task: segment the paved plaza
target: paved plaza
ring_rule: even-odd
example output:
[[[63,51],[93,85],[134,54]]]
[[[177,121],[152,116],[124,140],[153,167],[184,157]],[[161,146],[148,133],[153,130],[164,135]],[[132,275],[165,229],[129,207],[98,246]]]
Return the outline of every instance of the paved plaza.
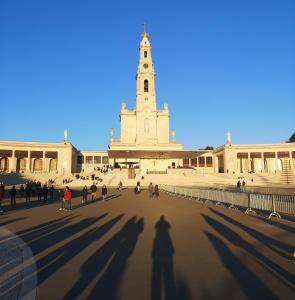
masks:
[[[179,198],[163,193],[157,198],[150,199],[147,190],[138,195],[134,195],[132,188],[121,191],[109,190],[109,200],[103,203],[100,199],[81,207],[81,195],[74,198],[72,211],[59,211],[59,201],[45,204],[34,202],[28,206],[20,201],[14,209],[5,204],[6,213],[0,217],[1,233],[0,240],[1,248],[0,299],[16,299],[21,297],[29,299],[91,299],[150,300],[171,299],[175,300],[220,299],[295,299],[295,262],[290,258],[295,248],[295,220],[289,219],[269,221],[261,217],[248,216],[237,210],[231,210],[220,206],[208,205],[187,199]]]

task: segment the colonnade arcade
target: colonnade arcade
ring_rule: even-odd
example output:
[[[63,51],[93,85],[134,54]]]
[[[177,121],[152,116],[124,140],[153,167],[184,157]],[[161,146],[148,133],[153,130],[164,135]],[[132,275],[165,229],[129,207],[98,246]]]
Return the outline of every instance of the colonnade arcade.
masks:
[[[282,171],[284,167],[290,168],[291,169],[295,169],[295,151],[282,151],[280,152],[241,152],[237,153],[237,171],[241,173],[252,172],[258,172],[273,173],[278,171]]]
[[[54,151],[41,151],[19,150],[0,150],[0,172],[18,172],[22,173],[27,172],[25,173],[32,172],[36,173],[47,172],[57,172],[58,168],[58,152]]]

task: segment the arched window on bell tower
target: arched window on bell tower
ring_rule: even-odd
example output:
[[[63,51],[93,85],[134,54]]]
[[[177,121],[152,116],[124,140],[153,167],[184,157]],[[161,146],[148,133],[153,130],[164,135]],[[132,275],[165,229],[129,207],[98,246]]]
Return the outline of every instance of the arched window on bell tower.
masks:
[[[148,81],[146,78],[144,81],[144,92],[148,92],[148,88],[149,90],[148,85]]]
[[[144,51],[144,58],[147,58],[147,51]]]

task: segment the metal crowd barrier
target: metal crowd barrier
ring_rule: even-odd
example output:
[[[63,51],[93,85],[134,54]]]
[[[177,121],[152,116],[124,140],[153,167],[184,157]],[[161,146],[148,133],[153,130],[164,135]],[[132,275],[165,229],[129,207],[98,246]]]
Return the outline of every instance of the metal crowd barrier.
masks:
[[[195,199],[207,203],[213,202],[216,205],[224,204],[231,208],[245,208],[245,214],[256,214],[256,210],[268,212],[269,214],[268,218],[270,219],[273,217],[281,218],[281,214],[295,215],[295,196],[280,195],[262,194],[219,190],[196,188],[192,188],[169,186],[163,186],[165,185],[159,187],[163,191],[179,197]]]

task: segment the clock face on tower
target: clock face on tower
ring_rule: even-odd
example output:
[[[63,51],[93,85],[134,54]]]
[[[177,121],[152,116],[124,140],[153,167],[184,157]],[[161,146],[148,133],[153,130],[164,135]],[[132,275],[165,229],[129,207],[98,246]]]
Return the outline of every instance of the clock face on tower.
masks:
[[[142,66],[146,69],[148,68],[148,64],[146,63]]]

